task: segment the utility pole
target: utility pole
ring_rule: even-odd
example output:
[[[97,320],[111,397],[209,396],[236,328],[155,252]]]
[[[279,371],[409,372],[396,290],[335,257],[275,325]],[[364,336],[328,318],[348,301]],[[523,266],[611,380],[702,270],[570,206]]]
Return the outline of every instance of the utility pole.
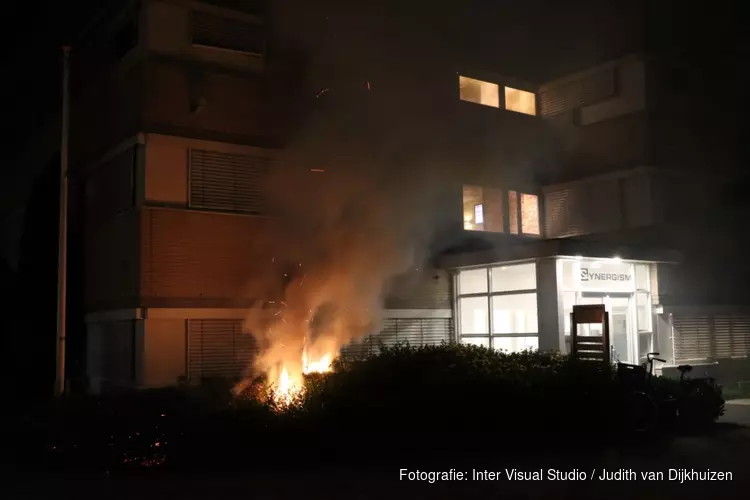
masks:
[[[58,254],[58,285],[56,361],[55,396],[60,396],[65,393],[66,377],[65,378],[66,342],[67,256],[68,169],[69,121],[69,64],[70,46],[63,46],[63,69],[61,133],[60,191]]]

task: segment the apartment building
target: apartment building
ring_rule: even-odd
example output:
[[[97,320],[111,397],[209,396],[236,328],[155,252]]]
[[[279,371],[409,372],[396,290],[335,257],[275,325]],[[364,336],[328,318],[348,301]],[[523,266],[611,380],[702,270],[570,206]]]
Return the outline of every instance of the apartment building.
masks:
[[[276,219],[267,206],[260,179],[277,165],[305,110],[325,86],[325,79],[296,87],[294,68],[287,70],[283,34],[277,36],[277,61],[271,59],[268,20],[261,12],[245,12],[221,2],[135,2],[103,24],[91,39],[93,53],[82,49],[73,66],[81,89],[73,104],[72,163],[75,209],[71,208],[71,233],[81,237],[86,349],[86,374],[92,391],[114,386],[157,387],[211,376],[239,376],[258,347],[243,329],[243,319],[258,302],[279,300],[281,290],[265,290],[262,297],[248,282],[274,259],[267,242],[274,241]],[[414,124],[424,124],[443,114],[449,117],[439,135],[452,136],[442,154],[464,161],[476,150],[473,176],[487,180],[498,176],[492,161],[493,135],[512,134],[515,143],[536,141],[538,123],[522,115],[495,116],[452,99],[458,83],[447,78],[425,97],[423,84],[389,76],[390,69],[370,72],[371,84],[379,89],[399,89],[415,112]],[[395,294],[387,300],[383,331],[377,340],[423,342],[451,341],[454,337],[450,276],[445,270],[431,269],[405,294]],[[417,116],[416,109],[442,101],[445,106],[431,115]],[[340,82],[354,81],[354,76],[337,76],[346,106],[355,99]],[[476,122],[473,132],[461,135],[459,123]],[[371,92],[368,82],[360,81],[360,92]],[[287,110],[290,103],[299,103],[296,109]]]
[[[281,290],[247,286],[273,259],[278,226],[261,180],[287,163],[286,154],[301,136],[315,140],[316,120],[333,108],[347,118],[345,129],[361,127],[384,142],[381,132],[392,127],[405,140],[406,157],[433,160],[447,200],[435,217],[444,229],[433,245],[437,259],[387,298],[383,330],[345,348],[345,354],[370,347],[373,341],[427,343],[458,341],[511,350],[530,348],[567,350],[568,314],[574,304],[605,303],[613,321],[613,349],[618,359],[634,362],[656,347],[674,360],[712,357],[689,346],[716,337],[717,331],[680,328],[674,307],[692,306],[690,299],[668,300],[688,287],[672,269],[683,256],[668,249],[681,248],[674,220],[702,207],[692,192],[705,193],[706,185],[678,167],[695,156],[678,158],[663,136],[670,130],[672,145],[684,140],[678,130],[649,126],[665,113],[655,76],[665,66],[640,52],[580,71],[549,78],[521,74],[528,55],[516,49],[503,51],[504,65],[471,56],[471,48],[451,50],[455,41],[429,23],[414,29],[407,16],[383,16],[383,12],[332,10],[293,1],[263,3],[232,1],[143,0],[103,17],[73,60],[74,97],[71,130],[71,267],[71,300],[78,293],[83,324],[71,323],[69,331],[86,333],[75,354],[84,368],[88,388],[97,392],[113,386],[157,387],[214,376],[238,376],[258,349],[242,325],[250,307],[280,298]],[[733,355],[746,356],[750,343],[738,315],[711,317],[710,324],[728,322]],[[55,155],[50,139],[22,161],[32,165]],[[309,172],[309,183],[321,182],[321,172]],[[377,13],[389,23],[367,23]],[[362,156],[374,149],[365,143]]]
[[[747,379],[748,311],[730,300],[742,289],[743,281],[731,283],[725,278],[732,273],[717,271],[717,261],[730,262],[736,272],[743,272],[741,256],[728,256],[741,242],[731,228],[717,219],[716,203],[721,202],[727,177],[737,172],[737,161],[731,157],[731,140],[720,145],[715,134],[707,134],[704,129],[721,120],[721,113],[706,113],[706,103],[698,101],[694,92],[673,92],[674,81],[665,77],[679,69],[683,78],[690,73],[677,62],[649,54],[632,54],[539,85],[536,98],[537,113],[553,132],[561,169],[541,172],[543,242],[514,250],[477,252],[473,261],[465,255],[448,257],[443,265],[457,270],[457,333],[463,341],[514,349],[525,347],[565,350],[569,344],[570,312],[575,304],[604,304],[610,312],[614,358],[633,363],[642,361],[647,351],[658,350],[671,361],[664,369],[669,373],[675,364],[691,362],[729,382]],[[536,229],[538,220],[525,214],[522,195],[493,186],[464,187],[464,214],[468,231],[521,233],[525,218]],[[493,82],[477,82],[491,98],[464,98],[498,108],[494,96],[501,87]],[[687,120],[691,112],[702,115],[702,128]]]

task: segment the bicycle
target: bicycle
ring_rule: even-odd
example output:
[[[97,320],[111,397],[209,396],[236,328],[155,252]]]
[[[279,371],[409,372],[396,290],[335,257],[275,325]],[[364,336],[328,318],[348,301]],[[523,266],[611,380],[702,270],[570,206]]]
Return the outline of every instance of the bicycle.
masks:
[[[628,424],[634,432],[651,432],[657,427],[662,416],[672,414],[674,398],[667,396],[660,395],[652,383],[654,377],[653,372],[655,361],[666,362],[666,360],[656,357],[660,354],[656,352],[646,354],[646,362],[640,365],[617,362],[617,378],[622,386],[621,388],[625,393],[623,397],[624,411],[627,415]]]

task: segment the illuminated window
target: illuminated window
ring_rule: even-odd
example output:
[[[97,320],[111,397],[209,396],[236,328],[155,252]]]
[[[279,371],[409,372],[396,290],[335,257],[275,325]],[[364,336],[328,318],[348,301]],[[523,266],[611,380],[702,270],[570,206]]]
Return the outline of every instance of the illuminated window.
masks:
[[[519,234],[518,221],[518,199],[516,191],[509,191],[509,213],[510,233],[515,234]]]
[[[521,194],[521,231],[525,234],[540,235],[539,213],[538,198],[536,195],[523,193],[525,194]]]
[[[508,87],[505,87],[505,109],[511,111],[517,112],[530,115],[536,115],[536,97],[534,93]]]
[[[520,193],[512,190],[509,194],[509,221],[511,234],[541,235],[538,196],[532,194]]]
[[[463,213],[464,229],[474,231],[503,232],[503,211],[502,192],[497,189],[474,186],[463,186]]]
[[[466,101],[499,108],[499,85],[492,83],[478,80],[462,76],[459,76],[460,99]]]
[[[467,269],[458,271],[457,308],[458,319],[457,324],[459,341],[463,343],[483,346],[505,351],[516,352],[529,349],[533,350],[538,349],[538,318],[536,284],[536,264],[524,264],[504,265],[491,268]]]
[[[475,215],[474,214],[475,221],[477,225],[484,225],[483,206],[482,204],[477,204],[474,211]]]

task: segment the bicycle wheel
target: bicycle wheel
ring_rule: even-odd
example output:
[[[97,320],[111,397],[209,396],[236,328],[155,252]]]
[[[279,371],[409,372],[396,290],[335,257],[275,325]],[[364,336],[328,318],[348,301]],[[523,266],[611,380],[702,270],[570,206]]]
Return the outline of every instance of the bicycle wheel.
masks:
[[[627,394],[625,401],[625,414],[627,418],[627,423],[632,431],[639,432],[647,432],[655,429],[658,421],[658,407],[656,403],[650,395],[641,391],[633,391]]]

